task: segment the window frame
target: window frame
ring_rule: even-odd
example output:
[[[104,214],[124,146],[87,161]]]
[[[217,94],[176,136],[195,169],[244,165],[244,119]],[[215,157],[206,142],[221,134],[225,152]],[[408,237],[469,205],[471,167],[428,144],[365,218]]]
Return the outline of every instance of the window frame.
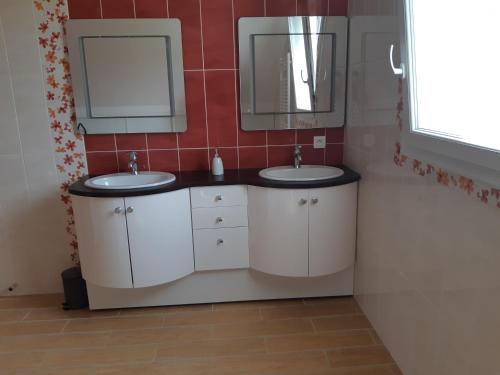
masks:
[[[406,88],[406,94],[404,98],[404,108],[405,118],[409,119],[408,123],[403,125],[401,145],[404,154],[415,159],[421,159],[459,174],[491,184],[495,186],[500,186],[500,150],[494,150],[467,143],[460,140],[442,136],[437,133],[418,131],[418,88],[415,70],[415,57],[416,53],[413,38],[414,30],[412,10],[413,0],[404,0],[403,41],[401,49],[404,73],[404,81]]]

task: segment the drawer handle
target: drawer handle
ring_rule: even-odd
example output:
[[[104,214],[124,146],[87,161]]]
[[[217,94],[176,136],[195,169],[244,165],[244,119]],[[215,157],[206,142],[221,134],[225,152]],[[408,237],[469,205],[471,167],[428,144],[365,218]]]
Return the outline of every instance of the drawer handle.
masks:
[[[221,217],[217,217],[216,220],[216,224],[219,224],[223,222],[223,218]]]
[[[132,213],[134,212],[134,208],[131,206],[127,207],[127,208],[126,212],[128,213]]]
[[[223,239],[218,239],[217,242],[217,246],[219,246],[223,244],[224,243]]]
[[[316,204],[320,201],[319,200],[318,198],[312,198],[311,200],[311,204],[315,205]]]
[[[300,199],[298,203],[299,203],[300,206],[302,206],[306,204],[307,202],[307,200],[305,199]]]
[[[221,195],[217,195],[215,198],[215,200],[216,202],[221,201],[223,200],[223,196]]]
[[[114,213],[117,214],[121,214],[123,212],[123,208],[121,207],[117,207],[114,209]]]

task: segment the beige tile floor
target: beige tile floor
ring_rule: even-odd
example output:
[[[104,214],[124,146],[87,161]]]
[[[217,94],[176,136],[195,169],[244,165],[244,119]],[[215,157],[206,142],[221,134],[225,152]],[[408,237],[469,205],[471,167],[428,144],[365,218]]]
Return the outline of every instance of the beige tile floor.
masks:
[[[336,298],[251,302],[114,310],[91,312],[87,310],[64,311],[59,308],[63,296],[57,295],[0,298],[0,374],[66,374],[70,375],[105,374],[217,374],[254,374],[369,375],[396,375],[401,373],[355,302],[353,298]]]

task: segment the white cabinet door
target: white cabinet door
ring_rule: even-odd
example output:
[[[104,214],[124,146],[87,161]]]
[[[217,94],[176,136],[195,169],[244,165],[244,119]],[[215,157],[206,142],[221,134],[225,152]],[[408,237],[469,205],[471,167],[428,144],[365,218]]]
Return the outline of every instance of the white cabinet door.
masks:
[[[192,234],[191,214],[189,193],[188,189],[155,195],[125,198],[125,205],[127,212],[127,221],[130,249],[130,254],[132,263],[134,288],[147,287],[169,282],[183,277],[194,272],[194,264]]]
[[[274,189],[249,186],[249,231],[250,267],[263,272],[276,275],[296,277],[308,277],[308,190],[284,189]]]
[[[130,258],[125,215],[124,198],[100,198],[72,196],[73,207],[79,246],[79,252],[83,276],[86,281],[99,286],[113,288],[133,288],[132,280]]]
[[[357,182],[346,185],[328,188],[310,190],[309,215],[309,276],[322,276],[332,274],[343,270],[354,264],[355,256],[356,223],[357,199]]]

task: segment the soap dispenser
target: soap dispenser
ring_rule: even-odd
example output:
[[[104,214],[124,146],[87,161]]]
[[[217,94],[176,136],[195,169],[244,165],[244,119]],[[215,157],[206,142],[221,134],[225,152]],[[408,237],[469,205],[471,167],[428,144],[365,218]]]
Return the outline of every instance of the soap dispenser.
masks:
[[[212,161],[212,174],[215,176],[220,176],[224,174],[224,170],[222,158],[220,156],[218,152],[218,150],[216,147],[214,157]]]

